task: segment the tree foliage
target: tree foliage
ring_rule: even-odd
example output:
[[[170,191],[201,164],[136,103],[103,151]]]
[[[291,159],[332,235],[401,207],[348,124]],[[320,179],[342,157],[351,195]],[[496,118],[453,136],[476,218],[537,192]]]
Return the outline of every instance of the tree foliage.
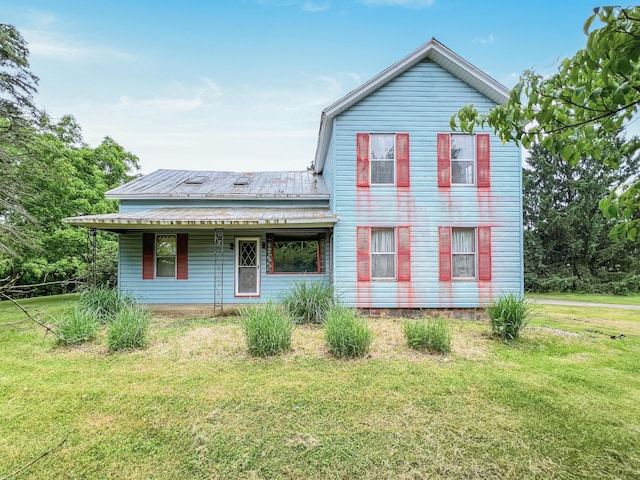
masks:
[[[547,78],[531,70],[525,71],[511,93],[507,104],[495,107],[485,114],[481,114],[471,105],[464,106],[451,120],[452,127],[471,132],[475,126],[491,126],[503,141],[513,141],[527,148],[538,143],[574,166],[584,157],[596,159],[613,168],[617,168],[623,160],[636,154],[640,146],[639,137],[631,137],[616,149],[610,149],[611,142],[637,114],[640,103],[640,6],[625,7],[598,7],[586,22],[584,28],[587,39],[586,47],[560,63],[557,73]],[[627,184],[615,185],[610,197],[602,201],[600,205],[604,213],[619,220],[613,231],[623,233],[633,240],[640,225],[640,183],[635,180]],[[599,22],[602,26],[594,29],[593,25]]]
[[[62,281],[85,276],[87,268],[87,231],[63,224],[60,219],[71,216],[117,212],[117,203],[104,197],[106,191],[132,179],[139,167],[138,158],[107,136],[99,146],[92,148],[84,143],[80,127],[72,116],[68,115],[55,122],[35,107],[34,96],[37,92],[38,79],[29,69],[27,44],[14,26],[0,24],[0,179],[0,279],[11,278],[23,284],[35,284]],[[98,261],[105,280],[115,274],[117,255],[116,240],[113,235],[100,232],[97,238]],[[60,287],[46,285],[33,293],[55,293],[60,291]]]
[[[607,219],[598,211],[598,203],[614,186],[624,182],[635,173],[640,165],[639,157],[623,158],[617,169],[605,165],[598,159],[585,156],[572,165],[539,145],[534,145],[523,173],[523,204],[524,234],[525,286],[527,291],[572,291],[621,293],[637,292],[640,288],[640,260],[638,248],[633,241],[626,239],[619,241],[612,240],[609,234],[615,220]],[[613,139],[611,149],[625,142]]]

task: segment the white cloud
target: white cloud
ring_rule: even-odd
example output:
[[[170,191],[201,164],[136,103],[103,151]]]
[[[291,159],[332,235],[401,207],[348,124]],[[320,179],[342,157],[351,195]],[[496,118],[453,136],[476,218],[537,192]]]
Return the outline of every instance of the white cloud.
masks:
[[[320,4],[315,4],[309,1],[304,4],[303,9],[304,11],[311,12],[318,12],[325,11],[331,8],[331,3],[327,2]]]
[[[486,37],[482,38],[475,38],[474,41],[475,43],[479,43],[483,45],[494,43],[496,37],[492,34],[490,34]]]
[[[70,36],[49,31],[24,29],[23,34],[28,43],[30,54],[35,57],[47,57],[62,61],[77,62],[93,61],[98,62],[109,60],[130,61],[134,57],[129,53],[107,47],[91,45],[87,45]]]
[[[364,5],[371,6],[396,6],[405,8],[416,9],[424,8],[429,7],[433,4],[435,0],[362,0]]]
[[[135,108],[138,113],[148,113],[153,114],[159,112],[186,112],[196,110],[201,108],[214,106],[216,101],[222,94],[221,90],[215,82],[210,79],[202,77],[198,86],[186,86],[182,84],[176,83],[162,96],[144,99],[133,99],[126,95],[121,96],[115,106],[121,108]]]

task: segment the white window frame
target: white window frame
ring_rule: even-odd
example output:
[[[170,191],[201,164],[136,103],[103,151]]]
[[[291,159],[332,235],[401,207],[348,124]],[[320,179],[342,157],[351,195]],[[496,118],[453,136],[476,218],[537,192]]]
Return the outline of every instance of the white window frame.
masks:
[[[370,163],[369,172],[369,181],[371,186],[395,186],[397,180],[396,177],[396,159],[397,155],[396,148],[396,133],[369,133],[369,159]],[[393,139],[393,144],[392,148],[393,154],[393,159],[374,159],[373,151],[374,141],[374,137],[379,137],[381,136],[391,136]],[[373,183],[373,177],[374,163],[390,162],[391,160],[393,164],[392,172],[393,176],[393,181],[390,183]]]
[[[371,280],[380,280],[385,281],[396,280],[397,276],[397,253],[398,248],[397,243],[397,232],[395,227],[371,227],[369,231],[370,237],[369,241],[370,245],[370,276]],[[374,246],[373,239],[374,231],[391,231],[393,236],[393,252],[374,252],[373,247]],[[374,256],[393,256],[393,267],[394,275],[390,277],[374,276]]]
[[[234,281],[235,285],[234,288],[235,297],[257,298],[261,296],[261,262],[261,237],[235,237],[234,260]],[[252,293],[240,292],[239,264],[240,248],[240,241],[252,242],[256,242],[256,276],[257,274],[256,283],[256,292]]]
[[[478,276],[478,232],[476,227],[451,227],[451,276],[452,280],[475,280]],[[454,230],[469,230],[473,231],[473,239],[474,243],[472,252],[454,252]],[[474,255],[473,264],[474,272],[473,276],[454,276],[455,268],[454,266],[455,260],[456,255],[463,256]]]
[[[450,153],[451,185],[462,186],[475,186],[477,183],[477,163],[476,140],[475,135],[463,134],[450,134]],[[473,158],[467,158],[453,159],[453,153],[454,149],[453,146],[454,138],[466,137],[470,137],[473,153]],[[473,180],[471,183],[467,182],[454,182],[454,163],[459,162],[472,162],[473,172]]]
[[[161,278],[173,279],[177,278],[177,265],[178,261],[177,256],[177,247],[178,243],[176,234],[156,234],[154,241],[154,268],[155,278]],[[172,256],[166,255],[158,255],[158,241],[160,237],[173,237],[174,241],[175,249],[175,253],[173,254],[174,264],[174,270],[173,275],[158,275],[158,258],[169,258]]]

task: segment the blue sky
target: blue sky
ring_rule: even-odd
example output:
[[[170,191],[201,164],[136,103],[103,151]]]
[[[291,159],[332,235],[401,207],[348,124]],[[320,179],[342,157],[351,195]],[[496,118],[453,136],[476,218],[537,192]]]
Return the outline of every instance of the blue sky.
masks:
[[[85,141],[95,147],[107,134],[140,158],[144,173],[161,168],[216,170],[302,170],[314,159],[321,110],[435,36],[443,44],[508,87],[512,87],[523,70],[534,69],[541,73],[552,73],[560,59],[571,56],[587,42],[581,28],[596,4],[587,1],[409,0],[262,0],[175,1],[147,0],[76,1],[0,0],[0,22],[16,25],[29,44],[31,69],[41,79],[37,101],[54,118],[71,113],[81,125]]]

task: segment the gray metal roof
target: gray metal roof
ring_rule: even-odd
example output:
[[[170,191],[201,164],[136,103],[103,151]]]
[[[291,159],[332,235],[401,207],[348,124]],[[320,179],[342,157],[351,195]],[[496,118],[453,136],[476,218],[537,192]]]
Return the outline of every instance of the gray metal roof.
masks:
[[[313,199],[329,199],[329,193],[322,177],[309,171],[240,172],[173,170],[172,170],[161,169],[107,192],[107,198],[123,199],[216,198],[290,198]]]
[[[193,207],[189,208],[166,208],[150,209],[145,211],[81,216],[62,219],[65,223],[78,226],[114,231],[148,229],[183,229],[240,228],[263,227],[277,228],[296,227],[314,227],[331,226],[338,221],[338,217],[331,212],[329,208],[270,208],[248,207],[218,208]]]
[[[434,38],[432,39],[377,75],[349,93],[322,111],[319,134],[313,170],[317,173],[322,173],[332,133],[334,118],[361,100],[411,68],[418,63],[428,59],[436,63],[467,84],[498,104],[506,104],[509,98],[510,90],[485,73],[462,58],[446,47]]]

